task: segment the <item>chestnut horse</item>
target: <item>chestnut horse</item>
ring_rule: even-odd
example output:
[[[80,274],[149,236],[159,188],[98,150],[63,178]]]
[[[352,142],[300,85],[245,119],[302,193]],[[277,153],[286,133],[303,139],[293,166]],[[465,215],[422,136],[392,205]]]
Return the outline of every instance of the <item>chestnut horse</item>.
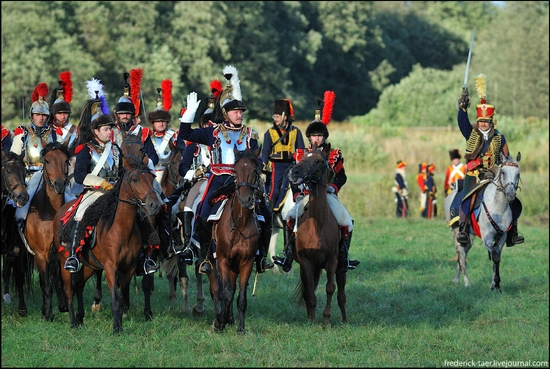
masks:
[[[331,149],[331,144],[326,144],[323,151],[313,146],[312,151],[304,155],[301,161],[292,167],[289,173],[289,180],[295,184],[307,184],[309,188],[309,202],[306,203],[304,213],[297,218],[296,245],[296,260],[300,265],[300,279],[297,289],[297,297],[305,303],[308,316],[312,323],[316,321],[315,313],[317,298],[315,292],[319,282],[322,269],[326,271],[327,278],[326,289],[326,304],[323,314],[323,324],[329,324],[332,297],[336,287],[334,280],[335,276],[338,288],[337,298],[341,313],[343,322],[347,323],[347,318],[345,305],[346,301],[345,285],[347,277],[346,270],[337,270],[340,232],[338,223],[329,206],[327,195],[327,183],[332,172],[328,164],[327,157]],[[302,202],[307,201],[307,196]]]
[[[254,152],[248,150],[240,151],[234,150],[235,156],[234,173],[235,179],[228,189],[229,195],[219,220],[213,226],[212,237],[215,242],[216,260],[215,267],[209,275],[211,296],[213,300],[215,317],[212,327],[214,331],[223,331],[226,325],[234,322],[232,308],[236,286],[237,276],[239,279],[239,291],[237,301],[239,316],[238,332],[245,333],[245,314],[247,306],[247,289],[260,239],[260,227],[255,209],[258,197],[263,195],[260,181],[261,167],[259,157],[259,149]]]
[[[34,264],[39,273],[40,285],[42,293],[42,318],[47,321],[53,321],[52,302],[52,292],[55,288],[58,299],[57,307],[60,312],[67,312],[67,302],[63,291],[59,261],[57,257],[57,249],[52,247],[54,235],[53,228],[53,220],[56,213],[65,202],[75,198],[65,194],[66,188],[69,183],[70,154],[66,146],[58,142],[53,142],[46,145],[41,152],[42,170],[42,176],[31,202],[24,224],[23,240],[27,249],[34,257]]]
[[[138,162],[132,164],[123,156],[123,169],[120,178],[114,188],[98,199],[86,212],[81,222],[87,227],[87,214],[100,213],[94,230],[83,245],[81,258],[82,268],[78,273],[71,274],[64,269],[61,270],[67,299],[71,327],[82,326],[84,317],[83,294],[85,282],[100,269],[105,271],[106,280],[110,293],[113,318],[113,333],[122,332],[122,317],[128,302],[124,300],[123,291],[129,290],[130,281],[138,264],[137,260],[143,248],[142,234],[137,220],[140,207],[149,216],[155,216],[159,211],[162,204],[153,187],[154,174],[145,164]],[[65,226],[60,225],[62,220],[75,201],[67,202],[57,213],[54,222],[54,244],[58,249],[60,264],[63,265],[68,257],[67,244],[68,239],[64,227],[72,225],[72,220]],[[78,308],[75,316],[73,304],[73,298],[76,293]]]
[[[2,225],[1,229],[2,253],[2,259],[3,299],[6,304],[11,304],[10,285],[10,280],[14,282],[18,295],[19,302],[18,309],[19,316],[27,316],[27,310],[24,298],[24,288],[26,280],[30,282],[31,274],[28,270],[27,264],[28,258],[26,253],[22,254],[15,216],[16,207],[22,207],[26,205],[29,199],[29,195],[27,191],[26,176],[26,168],[21,156],[1,150],[2,202]],[[30,283],[26,283],[30,290]],[[9,200],[13,204],[8,204]],[[11,278],[13,272],[13,280]]]

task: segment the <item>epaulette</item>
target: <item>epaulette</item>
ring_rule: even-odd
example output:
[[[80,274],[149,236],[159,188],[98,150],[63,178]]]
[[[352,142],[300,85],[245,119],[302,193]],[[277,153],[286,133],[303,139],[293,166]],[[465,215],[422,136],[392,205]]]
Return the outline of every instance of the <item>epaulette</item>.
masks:
[[[86,145],[84,144],[79,144],[75,149],[74,151],[75,155],[79,153]]]

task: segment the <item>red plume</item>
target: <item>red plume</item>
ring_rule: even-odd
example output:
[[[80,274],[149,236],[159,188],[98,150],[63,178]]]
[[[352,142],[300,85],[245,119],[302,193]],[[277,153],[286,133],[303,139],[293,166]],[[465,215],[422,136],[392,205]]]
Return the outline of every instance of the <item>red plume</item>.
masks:
[[[324,96],[324,104],[322,113],[322,117],[321,121],[326,125],[328,125],[332,117],[332,114],[335,97],[335,93],[332,91],[325,91]]]
[[[34,90],[32,96],[32,101],[33,103],[39,100],[39,97],[43,97],[43,101],[47,95],[49,91],[48,87],[46,83],[39,83]]]
[[[130,70],[129,74],[130,86],[130,90],[131,100],[135,108],[135,113],[138,117],[140,110],[140,102],[141,104],[140,97],[141,85],[143,74],[143,69],[139,68],[134,69]]]
[[[217,98],[221,92],[222,92],[223,88],[222,82],[216,79],[217,80],[213,80],[210,84],[211,91],[214,96],[215,99],[218,99]]]
[[[60,80],[62,81],[62,85],[64,90],[64,95],[63,97],[66,102],[70,104],[72,100],[73,92],[72,84],[71,73],[70,71],[60,72]]]
[[[290,117],[294,118],[294,111],[292,103],[290,99],[286,98],[282,99],[286,101],[287,101],[289,105],[289,109]]]
[[[168,79],[166,79],[161,82],[162,95],[163,101],[163,106],[164,110],[169,111],[172,106],[172,81]]]

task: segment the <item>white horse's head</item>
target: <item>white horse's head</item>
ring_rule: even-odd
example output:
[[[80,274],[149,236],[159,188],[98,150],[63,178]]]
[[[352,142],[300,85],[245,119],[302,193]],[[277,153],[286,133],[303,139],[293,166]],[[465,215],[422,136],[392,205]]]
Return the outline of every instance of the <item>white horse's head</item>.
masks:
[[[493,181],[496,185],[498,190],[503,192],[506,197],[507,201],[510,202],[514,200],[516,196],[516,191],[519,185],[520,175],[520,170],[518,164],[521,158],[521,154],[519,151],[515,160],[511,156],[506,157],[501,152],[501,163],[499,166],[499,170]]]

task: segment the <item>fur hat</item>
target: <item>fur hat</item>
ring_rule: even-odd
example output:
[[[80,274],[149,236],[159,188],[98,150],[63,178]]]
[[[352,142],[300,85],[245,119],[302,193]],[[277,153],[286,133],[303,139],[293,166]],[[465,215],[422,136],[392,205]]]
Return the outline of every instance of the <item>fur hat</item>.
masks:
[[[171,115],[168,110],[172,107],[172,81],[167,79],[162,81],[161,88],[157,88],[156,106],[154,110],[147,113],[147,119],[151,124],[156,121],[171,122]]]
[[[335,96],[335,92],[327,90],[325,91],[323,100],[316,99],[317,103],[317,107],[315,113],[315,118],[309,125],[306,129],[306,137],[308,138],[312,135],[323,135],[325,139],[329,137],[329,133],[327,127],[332,117],[332,112],[334,104]],[[323,113],[321,118],[321,107]]]
[[[52,91],[51,103],[51,107],[50,111],[51,115],[55,115],[57,113],[71,113],[71,108],[70,104],[72,99],[73,91],[72,86],[71,71],[60,72],[59,78],[60,76],[59,82],[58,80],[59,85],[56,89]]]
[[[273,114],[276,114],[283,115],[283,114],[290,119],[294,119],[294,112],[292,104],[290,100],[288,99],[283,99],[281,100],[276,100],[274,101]]]
[[[459,149],[454,149],[449,151],[450,159],[451,160],[457,159],[461,159],[461,155]]]
[[[32,104],[30,110],[30,116],[32,119],[32,114],[50,115],[49,105],[45,100],[49,90],[47,84],[42,82],[37,85],[34,90],[32,96]]]
[[[493,122],[493,118],[495,113],[495,108],[493,105],[487,104],[486,95],[486,76],[481,73],[475,79],[476,89],[481,102],[476,107],[477,117],[476,121],[488,121]]]

